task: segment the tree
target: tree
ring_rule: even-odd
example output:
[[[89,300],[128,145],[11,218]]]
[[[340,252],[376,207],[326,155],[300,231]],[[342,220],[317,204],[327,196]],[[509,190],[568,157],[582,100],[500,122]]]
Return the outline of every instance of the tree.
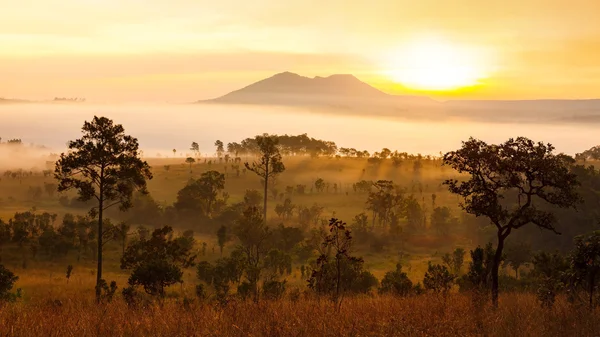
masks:
[[[222,157],[224,152],[225,152],[224,147],[224,145],[222,141],[218,140],[216,140],[214,144],[216,147],[216,152],[219,159],[220,161]]]
[[[261,204],[261,199],[263,199],[263,195],[258,190],[252,189],[250,190],[246,190],[245,194],[244,195],[244,204],[248,207],[257,207]]]
[[[444,206],[445,207],[438,207],[434,208],[431,217],[431,226],[438,234],[442,235],[446,235],[448,234],[452,224],[456,222],[455,218],[452,217],[452,214],[449,208]]]
[[[437,264],[433,264],[429,262],[427,271],[424,277],[423,284],[426,289],[432,290],[436,293],[442,293],[446,294],[452,286],[455,276],[449,272],[445,266]]]
[[[178,192],[177,199],[174,206],[178,211],[188,211],[194,214],[210,217],[217,203],[218,195],[219,191],[223,190],[225,186],[225,175],[216,171],[209,171],[202,173],[200,178],[196,180],[192,179],[188,182],[186,186]]]
[[[396,265],[396,270],[387,272],[381,282],[381,286],[379,290],[380,293],[391,293],[395,295],[401,296],[405,296],[409,294],[413,287],[413,283],[408,277],[406,273],[402,271],[402,266],[399,262]]]
[[[224,247],[225,245],[229,240],[230,239],[227,232],[227,227],[223,225],[218,229],[217,233],[218,243],[220,249],[220,253],[222,257]]]
[[[49,197],[52,198],[57,189],[57,184],[49,183],[44,183],[44,188]]]
[[[256,136],[255,140],[258,146],[261,155],[259,161],[256,161],[251,164],[247,162],[245,163],[245,167],[256,174],[263,179],[264,187],[264,196],[263,216],[265,223],[267,220],[267,200],[269,179],[284,171],[285,169],[278,146],[278,140],[276,137],[265,134],[262,136]]]
[[[272,244],[271,240],[272,232],[266,225],[258,208],[254,207],[250,207],[244,211],[243,217],[237,222],[234,228],[234,233],[239,241],[238,249],[243,253],[246,263],[245,274],[251,289],[254,295],[254,300],[258,302],[258,284],[261,272],[263,260],[271,248]]]
[[[280,218],[287,219],[291,218],[293,214],[293,212],[296,206],[293,204],[290,198],[286,198],[283,203],[284,204],[277,204],[275,208],[275,211]]]
[[[91,122],[85,122],[82,129],[83,137],[68,143],[69,152],[61,154],[59,159],[56,163],[55,178],[59,181],[58,188],[59,192],[76,189],[78,193],[80,201],[87,201],[93,199],[98,203],[90,211],[90,215],[98,217],[98,225],[96,298],[100,301],[101,290],[100,286],[102,278],[103,213],[107,208],[118,205],[121,210],[128,210],[132,205],[131,200],[133,192],[137,190],[147,194],[146,181],[152,178],[149,165],[140,159],[138,150],[139,146],[137,139],[125,134],[122,126],[105,117],[94,117]]]
[[[512,244],[506,244],[506,262],[515,272],[515,276],[518,280],[519,276],[519,268],[524,265],[530,262],[531,256],[531,248],[530,244],[523,242],[519,242]]]
[[[13,272],[4,267],[4,265],[0,264],[0,301],[13,301],[20,297],[21,289],[17,289],[16,293],[12,293],[11,291],[13,287],[15,282],[20,278],[13,273]]]
[[[196,158],[198,156],[200,152],[199,148],[199,144],[196,142],[192,142],[190,149],[194,154]]]
[[[192,164],[195,163],[195,159],[191,157],[187,157],[185,161],[185,162],[189,164],[190,172],[192,172]]]
[[[583,235],[575,237],[575,247],[573,251],[571,264],[577,280],[581,284],[586,286],[589,296],[589,304],[590,308],[593,308],[593,303],[594,293],[598,287],[598,278],[600,278],[600,231],[595,231],[587,235]]]
[[[451,191],[464,199],[460,206],[468,213],[487,217],[497,229],[497,245],[492,268],[492,301],[495,307],[498,303],[498,272],[505,242],[511,232],[529,224],[558,233],[554,227],[555,219],[553,212],[546,210],[545,206],[554,205],[563,208],[573,207],[580,199],[576,191],[578,183],[575,175],[570,170],[574,160],[564,154],[555,155],[553,145],[535,142],[523,137],[519,137],[498,145],[489,145],[482,141],[471,138],[463,144],[461,149],[444,154],[444,164],[450,166],[459,172],[469,174],[469,179],[464,181],[452,180],[444,181]]]
[[[367,209],[372,210],[373,222],[374,227],[377,217],[379,217],[379,223],[385,226],[387,224],[393,219],[393,217],[401,212],[398,208],[401,206],[404,199],[401,191],[394,185],[392,181],[384,180],[380,180],[372,185],[377,188],[375,191],[369,192],[369,196],[367,200]]]
[[[315,182],[314,184],[315,188],[319,194],[320,193],[324,191],[323,190],[325,189],[325,182],[322,178],[318,178]]]
[[[141,285],[148,294],[164,296],[164,288],[178,282],[182,282],[183,273],[181,269],[191,267],[194,263],[196,256],[191,253],[192,247],[191,245],[182,244],[180,238],[172,238],[173,229],[169,226],[163,226],[165,227],[154,230],[150,238],[137,241],[129,246],[121,259],[121,269],[128,269],[133,270],[128,282],[131,287]]]
[[[308,286],[318,294],[325,295],[329,295],[339,310],[343,296],[347,293],[367,293],[372,287],[377,285],[377,281],[372,274],[363,269],[364,261],[361,257],[357,257],[350,255],[353,242],[351,232],[347,228],[345,223],[333,217],[329,222],[329,233],[323,239],[321,246],[321,253],[312,272],[308,281]]]
[[[456,248],[452,253],[453,254],[447,253],[442,257],[442,260],[455,276],[459,276],[460,271],[462,268],[464,261],[464,257],[465,253],[464,249],[460,248]]]
[[[550,307],[554,304],[557,293],[565,288],[572,280],[570,261],[564,256],[557,252],[552,253],[542,252],[533,255],[532,263],[533,267],[529,275],[537,281],[537,296],[543,307]],[[571,291],[570,296],[574,295]]]

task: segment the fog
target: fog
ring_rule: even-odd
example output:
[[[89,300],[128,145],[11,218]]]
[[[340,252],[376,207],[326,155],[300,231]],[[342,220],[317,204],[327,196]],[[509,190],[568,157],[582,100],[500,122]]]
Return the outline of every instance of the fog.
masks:
[[[178,156],[188,153],[191,142],[198,142],[203,155],[212,155],[214,151],[213,141],[220,139],[225,143],[244,139],[261,133],[294,134],[308,133],[311,137],[335,141],[340,146],[375,151],[385,147],[411,153],[436,154],[459,147],[461,141],[471,136],[491,142],[501,142],[510,137],[525,136],[535,140],[549,142],[555,145],[558,151],[574,154],[598,144],[596,125],[581,124],[486,123],[465,120],[421,119],[384,118],[369,116],[346,115],[288,108],[222,105],[97,105],[72,103],[68,104],[22,104],[0,105],[0,136],[4,141],[14,138],[21,138],[24,144],[34,144],[49,147],[46,153],[64,151],[66,142],[80,136],[82,123],[96,115],[106,116],[123,125],[127,133],[138,138],[142,149],[148,158],[159,154],[172,156],[172,149],[177,149]],[[7,153],[0,154],[0,166],[6,167]],[[31,152],[30,157],[39,158],[40,152]]]

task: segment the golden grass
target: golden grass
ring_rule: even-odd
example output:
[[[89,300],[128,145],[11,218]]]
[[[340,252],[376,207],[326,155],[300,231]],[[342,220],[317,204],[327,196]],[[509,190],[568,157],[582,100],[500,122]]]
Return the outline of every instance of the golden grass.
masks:
[[[488,303],[476,309],[469,294],[451,293],[446,299],[430,294],[407,298],[374,295],[344,299],[339,314],[330,301],[303,294],[296,302],[287,298],[276,301],[262,301],[258,304],[235,300],[224,306],[194,299],[195,278],[190,271],[186,271],[184,285],[170,287],[164,302],[156,301],[148,305],[130,309],[123,300],[119,289],[112,303],[96,305],[93,296],[94,278],[93,269],[79,266],[67,285],[64,274],[41,269],[16,270],[20,276],[17,286],[23,288],[24,297],[17,302],[0,306],[0,336],[598,336],[600,332],[600,311],[591,311],[584,307],[575,307],[560,297],[552,310],[542,309],[533,294],[501,293],[499,310],[493,310]],[[104,275],[107,280],[116,280],[120,287],[125,286],[127,275],[109,272]],[[185,297],[191,300],[184,304]]]
[[[111,303],[97,306],[88,294],[77,293],[57,305],[49,298],[34,302],[10,304],[3,307],[0,312],[0,335],[5,336],[594,336],[600,334],[600,314],[584,309],[576,309],[561,299],[552,310],[541,309],[532,295],[506,294],[501,297],[500,309],[494,310],[488,306],[481,309],[475,309],[469,296],[460,294],[452,294],[446,299],[430,295],[407,298],[396,298],[389,296],[361,297],[345,299],[338,313],[329,301],[310,298],[302,298],[295,302],[288,300],[264,301],[257,304],[250,302],[231,302],[226,307],[195,301],[185,306],[181,300],[168,300],[141,308],[131,309],[120,298]]]

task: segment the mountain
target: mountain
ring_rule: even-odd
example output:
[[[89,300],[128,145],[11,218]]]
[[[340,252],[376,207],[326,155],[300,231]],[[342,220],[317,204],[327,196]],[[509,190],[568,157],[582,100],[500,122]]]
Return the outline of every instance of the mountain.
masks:
[[[288,72],[283,72],[217,98],[198,102],[198,103],[243,104],[307,107],[325,112],[340,112],[361,115],[436,120],[465,120],[485,122],[520,123],[592,123],[600,122],[600,99],[577,100],[545,99],[537,100],[452,100],[441,102],[420,96],[412,96],[390,95],[379,90],[351,75],[335,75],[311,78]]]
[[[243,88],[214,99],[198,102],[202,103],[245,104],[300,106],[319,106],[324,107],[353,108],[369,106],[381,106],[398,107],[406,105],[421,104],[429,105],[438,103],[426,97],[389,95],[377,89],[349,74],[338,74],[325,77],[318,76],[311,78],[288,72],[283,72],[254,83]]]

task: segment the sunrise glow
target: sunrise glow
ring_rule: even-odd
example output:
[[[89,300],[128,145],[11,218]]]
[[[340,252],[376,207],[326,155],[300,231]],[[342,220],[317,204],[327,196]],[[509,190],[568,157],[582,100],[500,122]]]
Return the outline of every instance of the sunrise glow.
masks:
[[[484,66],[480,55],[465,47],[437,38],[424,38],[414,40],[397,49],[388,56],[385,74],[394,81],[411,89],[441,91],[453,90],[475,85],[487,76],[487,70]]]

